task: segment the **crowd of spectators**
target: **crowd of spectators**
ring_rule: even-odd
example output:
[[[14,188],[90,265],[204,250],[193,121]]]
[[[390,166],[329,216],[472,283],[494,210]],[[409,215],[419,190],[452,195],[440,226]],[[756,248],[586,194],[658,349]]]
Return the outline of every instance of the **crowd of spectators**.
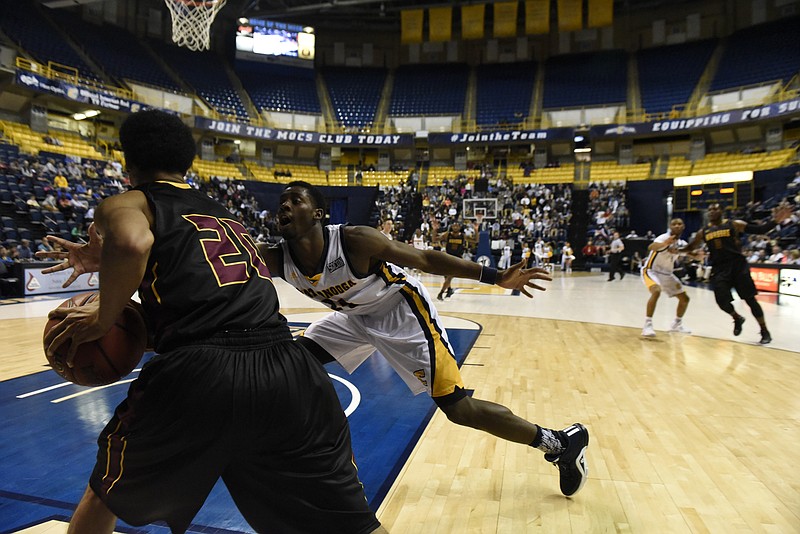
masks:
[[[509,252],[513,260],[528,259],[531,265],[549,263],[554,256],[559,263],[562,249],[567,241],[567,233],[571,217],[571,185],[515,184],[501,177],[494,176],[491,166],[481,169],[481,175],[477,178],[460,175],[437,186],[428,186],[421,191],[418,218],[411,221],[407,214],[412,213],[416,194],[414,172],[402,185],[383,187],[383,198],[378,225],[381,229],[385,220],[393,220],[393,238],[411,242],[413,233],[419,228],[428,246],[439,247],[431,228],[436,227],[443,233],[454,223],[461,224],[468,239],[473,243],[476,239],[475,232],[484,230],[490,233],[493,253],[499,260],[505,251]],[[464,216],[464,201],[470,199],[488,199],[496,199],[496,217],[481,220],[481,228],[476,228],[478,220]],[[471,258],[475,251],[473,247],[465,253]]]

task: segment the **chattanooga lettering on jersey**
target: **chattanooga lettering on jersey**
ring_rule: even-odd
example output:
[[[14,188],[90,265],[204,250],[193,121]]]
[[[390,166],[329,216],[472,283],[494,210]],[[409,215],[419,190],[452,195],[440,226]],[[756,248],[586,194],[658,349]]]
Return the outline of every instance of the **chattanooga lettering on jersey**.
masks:
[[[721,238],[726,238],[731,236],[730,229],[721,229],[723,230],[718,230],[711,232],[705,234],[705,241],[710,241],[714,239]]]
[[[320,290],[309,288],[302,290],[302,293],[312,298],[319,299],[328,299],[334,296],[339,295],[345,292],[356,285],[356,281],[351,280],[346,281],[346,282]]]

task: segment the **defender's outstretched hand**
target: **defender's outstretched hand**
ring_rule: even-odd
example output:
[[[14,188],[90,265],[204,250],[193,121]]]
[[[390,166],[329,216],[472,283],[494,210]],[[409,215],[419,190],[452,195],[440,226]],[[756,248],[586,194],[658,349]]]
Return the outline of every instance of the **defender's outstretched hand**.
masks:
[[[35,253],[35,257],[39,259],[62,259],[61,263],[43,270],[44,275],[72,268],[73,272],[61,287],[67,288],[82,274],[89,272],[97,272],[100,268],[100,255],[103,239],[97,232],[93,223],[88,227],[89,242],[85,244],[74,243],[55,236],[45,236],[46,241],[60,245],[65,251],[53,252],[46,252],[40,251]]]
[[[532,295],[527,288],[543,291],[547,289],[532,282],[536,280],[553,281],[547,269],[535,267],[527,269],[523,268],[525,262],[522,261],[507,269],[499,270],[496,284],[507,289],[515,289],[528,297],[532,299]]]

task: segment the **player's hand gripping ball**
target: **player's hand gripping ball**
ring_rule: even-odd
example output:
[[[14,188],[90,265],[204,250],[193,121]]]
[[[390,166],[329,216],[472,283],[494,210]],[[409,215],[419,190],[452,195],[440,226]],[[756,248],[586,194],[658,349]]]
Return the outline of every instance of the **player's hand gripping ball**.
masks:
[[[71,368],[66,365],[67,344],[60,346],[52,357],[48,355],[48,360],[52,368],[65,379],[76,384],[86,386],[98,386],[110,384],[129,374],[139,362],[147,346],[147,332],[145,322],[134,302],[131,301],[106,335],[96,340],[81,344],[78,348]],[[99,297],[99,292],[90,292],[77,295],[63,302],[59,307],[68,307],[82,306],[96,301]],[[45,326],[44,335],[48,333],[52,327],[59,323],[60,319],[50,319]]]

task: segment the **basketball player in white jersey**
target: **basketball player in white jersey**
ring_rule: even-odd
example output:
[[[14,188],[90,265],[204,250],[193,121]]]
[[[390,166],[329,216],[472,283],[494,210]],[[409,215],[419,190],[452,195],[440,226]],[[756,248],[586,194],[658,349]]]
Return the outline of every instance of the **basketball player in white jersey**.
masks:
[[[650,292],[650,297],[647,303],[645,323],[642,332],[642,336],[655,338],[656,334],[652,320],[657,302],[662,292],[671,297],[676,297],[678,301],[676,316],[669,331],[688,334],[692,332],[684,326],[682,320],[688,306],[689,298],[682,283],[673,273],[675,262],[679,255],[679,249],[688,245],[680,237],[685,228],[684,222],[679,218],[671,219],[669,230],[659,236],[648,246],[649,254],[641,270],[641,275],[643,282]]]
[[[298,342],[304,343],[324,363],[335,360],[351,373],[378,349],[415,395],[426,391],[452,422],[485,431],[504,439],[535,447],[545,452],[545,458],[559,467],[561,491],[567,496],[577,492],[586,480],[585,450],[588,444],[588,431],[578,422],[562,431],[548,429],[531,423],[515,415],[507,407],[467,396],[447,333],[432,300],[422,282],[407,274],[400,265],[419,269],[429,273],[475,279],[518,291],[531,298],[530,289],[543,290],[535,281],[552,279],[541,269],[524,269],[522,263],[500,271],[440,251],[419,249],[386,238],[375,229],[365,226],[325,225],[325,200],[319,190],[304,182],[291,182],[283,192],[277,215],[283,240],[278,247],[258,246],[273,276],[280,276],[301,292],[333,309],[333,313],[311,324]]]

